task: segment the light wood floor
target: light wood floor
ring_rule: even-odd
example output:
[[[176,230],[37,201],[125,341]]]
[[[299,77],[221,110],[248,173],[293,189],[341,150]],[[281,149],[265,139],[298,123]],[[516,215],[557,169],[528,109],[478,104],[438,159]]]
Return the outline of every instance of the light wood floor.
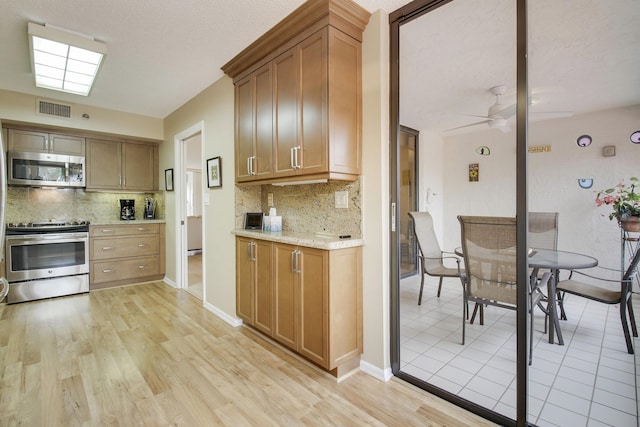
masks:
[[[264,426],[301,425],[478,426],[491,424],[399,380],[383,383],[363,373],[357,373],[339,383],[332,377],[260,337],[245,327],[233,328],[203,308],[201,302],[186,292],[174,289],[163,283],[153,283],[94,291],[89,294],[11,305],[0,305],[0,425],[5,426],[168,426],[255,425]]]

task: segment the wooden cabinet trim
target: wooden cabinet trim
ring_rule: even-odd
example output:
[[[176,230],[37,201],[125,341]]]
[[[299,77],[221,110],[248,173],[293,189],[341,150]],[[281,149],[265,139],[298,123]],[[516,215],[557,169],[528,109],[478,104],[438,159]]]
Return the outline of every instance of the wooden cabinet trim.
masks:
[[[357,4],[349,0],[309,0],[302,5],[222,67],[223,72],[235,80],[244,71],[250,70],[255,65],[264,62],[268,54],[300,34],[307,35],[321,27],[330,25],[361,42],[362,34],[370,18],[370,13]]]

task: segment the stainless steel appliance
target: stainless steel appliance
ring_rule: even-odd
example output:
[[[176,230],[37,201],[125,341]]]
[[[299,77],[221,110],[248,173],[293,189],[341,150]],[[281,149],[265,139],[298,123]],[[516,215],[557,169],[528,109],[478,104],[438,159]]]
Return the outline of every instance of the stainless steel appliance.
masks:
[[[135,199],[120,199],[120,220],[135,220]]]
[[[9,283],[7,302],[13,303],[80,293],[89,292],[88,233],[89,222],[81,221],[69,222],[7,223],[5,244],[6,252],[6,277]]]
[[[76,156],[31,152],[26,152],[8,151],[8,185],[15,185],[45,186],[66,187],[85,187],[85,158],[81,156]]]

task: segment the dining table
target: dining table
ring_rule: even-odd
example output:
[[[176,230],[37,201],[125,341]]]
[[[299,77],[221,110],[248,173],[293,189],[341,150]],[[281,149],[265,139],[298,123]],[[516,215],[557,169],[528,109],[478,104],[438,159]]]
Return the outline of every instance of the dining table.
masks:
[[[553,344],[555,340],[554,335],[557,334],[559,345],[564,345],[557,308],[557,286],[559,279],[560,270],[571,270],[591,268],[598,265],[598,260],[588,255],[572,252],[550,249],[530,248],[528,258],[528,263],[532,271],[530,276],[531,284],[534,285],[540,270],[551,270],[552,276],[547,283],[547,313],[550,317],[549,326],[549,342]]]
[[[547,307],[541,307],[550,318],[549,325],[549,343],[554,343],[556,333],[559,345],[564,345],[557,308],[557,286],[559,279],[560,270],[573,270],[591,268],[598,265],[598,260],[591,256],[579,253],[572,252],[554,249],[530,248],[528,251],[528,265],[532,270],[530,276],[530,289],[535,288],[535,281],[538,280],[540,270],[551,270],[552,276],[547,282],[547,294],[545,299],[547,303]],[[456,247],[454,251],[458,256],[464,257],[463,251],[461,247]]]

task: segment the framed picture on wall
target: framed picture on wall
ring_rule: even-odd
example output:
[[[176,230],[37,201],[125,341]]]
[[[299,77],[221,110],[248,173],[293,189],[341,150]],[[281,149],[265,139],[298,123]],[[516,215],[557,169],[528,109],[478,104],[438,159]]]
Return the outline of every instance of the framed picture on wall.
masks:
[[[219,188],[222,186],[221,167],[221,159],[219,156],[207,160],[207,180],[209,188]]]
[[[173,191],[174,189],[173,176],[173,170],[172,168],[170,169],[166,169],[165,172],[165,187],[166,191]]]

